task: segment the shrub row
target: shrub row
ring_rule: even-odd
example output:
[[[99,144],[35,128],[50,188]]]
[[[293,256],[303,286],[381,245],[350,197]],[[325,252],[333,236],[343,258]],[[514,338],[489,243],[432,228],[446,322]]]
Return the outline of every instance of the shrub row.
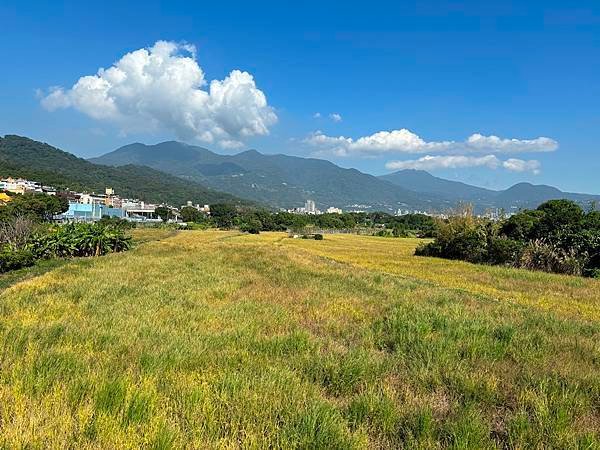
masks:
[[[593,210],[586,213],[575,203],[567,200],[552,200],[541,205],[535,210],[525,210],[499,222],[474,217],[470,214],[452,217],[440,224],[434,241],[416,248],[416,256],[432,256],[469,261],[475,263],[499,264],[549,272],[589,276],[597,276],[600,272],[600,212]]]

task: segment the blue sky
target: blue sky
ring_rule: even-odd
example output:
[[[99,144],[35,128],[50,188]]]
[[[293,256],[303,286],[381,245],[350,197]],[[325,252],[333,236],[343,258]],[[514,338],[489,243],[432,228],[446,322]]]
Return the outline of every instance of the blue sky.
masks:
[[[597,1],[561,2],[446,2],[294,2],[136,2],[6,2],[0,3],[0,134],[19,134],[42,140],[83,157],[99,155],[133,141],[152,143],[175,138],[226,153],[255,148],[262,152],[315,155],[374,174],[388,173],[391,167],[425,167],[438,176],[501,189],[519,181],[550,184],[569,191],[600,193],[600,5]],[[139,49],[154,49],[157,55],[168,55],[176,69],[184,59],[196,64],[207,84],[179,90],[160,84],[109,91],[118,104],[112,112],[91,102],[82,89],[71,89],[82,76],[95,75]],[[210,80],[220,80],[221,91],[233,93],[226,102],[215,92],[189,102],[191,91],[209,89]],[[154,47],[159,40],[173,43],[170,49]],[[468,137],[479,134],[476,144],[469,144]],[[332,120],[331,114],[340,114],[341,120]],[[238,68],[241,76],[229,76]]]

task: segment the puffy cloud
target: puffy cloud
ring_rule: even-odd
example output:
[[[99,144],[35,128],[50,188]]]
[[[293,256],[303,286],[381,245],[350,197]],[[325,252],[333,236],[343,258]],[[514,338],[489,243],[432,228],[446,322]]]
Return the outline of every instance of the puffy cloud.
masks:
[[[196,60],[196,49],[193,45],[158,41],[153,46],[128,53],[107,70],[102,68],[94,75],[83,76],[69,89],[54,87],[41,101],[42,105],[50,111],[63,108],[74,108],[95,119],[116,123],[124,132],[166,129],[175,132],[178,137],[184,139],[196,139],[206,143],[216,142],[226,148],[240,147],[242,139],[252,136],[268,134],[270,126],[276,123],[277,117],[272,107],[268,105],[265,94],[257,88],[252,75],[245,71],[233,70],[225,79],[206,82],[204,73]]]
[[[426,170],[447,169],[477,167],[486,167],[492,169],[497,169],[501,167],[510,171],[515,171],[520,172],[529,171],[539,175],[541,166],[538,160],[531,160],[527,161],[513,158],[503,161],[493,154],[483,156],[467,156],[463,155],[435,156],[427,155],[418,159],[413,160],[391,161],[386,164],[386,168],[392,170],[411,169]]]
[[[453,154],[476,153],[491,153],[547,152],[557,150],[558,144],[555,140],[544,137],[529,140],[511,139],[502,139],[496,136],[484,136],[480,134],[473,134],[464,141],[426,141],[416,134],[406,129],[383,131],[355,139],[343,136],[334,137],[325,135],[319,130],[305,139],[305,143],[317,148],[320,155],[329,153],[338,156],[370,156],[388,153],[448,153]]]
[[[415,160],[391,161],[386,164],[386,168],[395,170],[404,169],[414,169],[427,170],[455,168],[478,167],[484,166],[489,168],[496,169],[501,163],[499,159],[494,155],[488,155],[480,157],[466,156],[434,156],[428,155]]]
[[[510,158],[502,163],[504,168],[511,171],[519,172],[523,172],[530,171],[535,174],[539,174],[541,166],[540,162],[536,160],[529,160],[527,161],[519,159]]]
[[[330,115],[329,113],[329,118],[335,122],[340,122],[342,121],[342,117],[340,114],[336,113],[331,113]]]
[[[528,140],[510,139],[502,139],[495,135],[485,136],[477,133],[470,136],[466,142],[468,148],[475,150],[487,151],[494,150],[500,153],[536,152],[548,152],[555,151],[558,147],[557,141],[546,137],[539,137],[535,139]]]
[[[321,113],[320,112],[316,112],[313,114],[313,118],[318,119],[322,117]]]
[[[322,154],[331,153],[337,156],[348,156],[352,155],[361,156],[371,156],[380,154],[397,152],[402,153],[417,153],[431,151],[444,151],[448,149],[451,144],[450,142],[426,142],[417,135],[406,129],[388,131],[381,131],[369,136],[359,138],[355,140],[351,138],[342,136],[334,137],[325,135],[320,131],[315,132],[304,141],[314,147],[319,149]]]

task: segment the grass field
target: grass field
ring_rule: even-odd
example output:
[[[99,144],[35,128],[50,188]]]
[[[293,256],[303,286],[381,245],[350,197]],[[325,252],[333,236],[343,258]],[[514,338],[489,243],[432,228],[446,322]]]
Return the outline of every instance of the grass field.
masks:
[[[291,239],[282,234],[241,235],[234,232],[200,231],[155,234],[145,231],[142,244],[128,253],[64,262],[0,280],[0,447],[42,448],[239,448],[289,447],[304,448],[600,448],[600,281],[411,256],[418,240],[329,235],[322,241]]]

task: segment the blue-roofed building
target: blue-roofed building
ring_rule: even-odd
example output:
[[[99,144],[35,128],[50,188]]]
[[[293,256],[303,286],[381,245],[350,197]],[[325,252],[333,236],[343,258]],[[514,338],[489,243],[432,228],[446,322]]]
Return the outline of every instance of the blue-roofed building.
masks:
[[[123,218],[127,217],[124,209],[120,208],[115,208],[100,204],[86,204],[74,202],[69,202],[69,209],[64,213],[57,217],[58,220],[79,221],[93,221],[98,220],[105,216]]]

